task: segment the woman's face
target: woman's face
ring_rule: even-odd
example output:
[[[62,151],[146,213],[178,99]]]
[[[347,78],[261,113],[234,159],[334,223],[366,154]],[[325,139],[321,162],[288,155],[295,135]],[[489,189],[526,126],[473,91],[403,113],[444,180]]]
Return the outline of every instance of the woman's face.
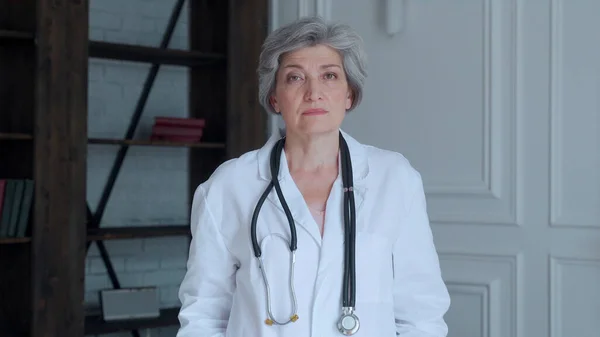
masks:
[[[282,115],[288,132],[299,134],[317,134],[330,132],[338,129],[352,103],[351,92],[343,68],[342,59],[339,53],[330,47],[322,45],[318,45],[291,52],[283,56],[276,80],[277,84],[271,99],[271,103],[276,111]]]

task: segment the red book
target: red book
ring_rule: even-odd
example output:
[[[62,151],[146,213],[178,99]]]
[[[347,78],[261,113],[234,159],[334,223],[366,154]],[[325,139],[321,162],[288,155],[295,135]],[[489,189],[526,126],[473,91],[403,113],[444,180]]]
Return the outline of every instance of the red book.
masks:
[[[205,119],[199,118],[194,118],[172,117],[164,117],[160,116],[155,118],[155,125],[166,126],[186,127],[189,128],[201,128],[205,127]]]
[[[172,127],[170,126],[154,125],[152,129],[152,135],[159,136],[172,136],[195,137],[201,137],[203,133],[203,129],[201,128]]]
[[[160,136],[154,135],[150,137],[152,141],[164,141],[168,142],[189,143],[198,143],[201,139],[201,137],[195,137],[175,136]]]
[[[200,141],[203,133],[203,129],[187,128],[182,128],[159,126],[155,125],[152,130],[151,140],[158,140],[176,142],[195,143]]]

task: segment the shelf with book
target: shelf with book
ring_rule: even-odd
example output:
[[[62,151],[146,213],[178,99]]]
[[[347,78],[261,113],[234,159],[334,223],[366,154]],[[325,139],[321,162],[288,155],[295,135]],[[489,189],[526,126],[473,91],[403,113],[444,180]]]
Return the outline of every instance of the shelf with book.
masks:
[[[86,202],[87,152],[91,146],[118,146],[120,162],[131,146],[183,147],[195,151],[185,151],[189,157],[189,195],[224,161],[261,146],[267,138],[267,117],[257,100],[258,90],[255,70],[261,46],[268,31],[268,0],[226,1],[187,1],[189,50],[167,49],[162,42],[160,47],[138,46],[102,41],[89,41],[88,29],[74,30],[70,27],[88,27],[89,1],[57,1],[46,0],[26,1],[0,0],[0,99],[3,103],[0,116],[0,179],[30,180],[34,182],[29,225],[24,236],[0,238],[0,274],[4,276],[0,286],[0,330],[8,335],[38,337],[51,335],[81,337],[88,335],[130,330],[135,337],[138,329],[177,325],[178,308],[163,309],[158,319],[105,322],[100,315],[87,316],[84,307],[86,247],[94,241],[100,247],[105,240],[112,240],[191,235],[188,224],[109,228],[99,227],[101,216],[94,217]],[[189,66],[189,117],[207,121],[200,141],[144,139],[133,139],[133,131],[121,138],[90,137],[87,130],[89,58],[148,63],[151,67],[143,92],[147,93],[158,68],[163,65]],[[133,111],[131,124],[134,132],[144,109],[145,102]],[[64,41],[69,41],[69,47],[64,49]]]
[[[8,181],[32,181],[31,191],[15,189],[11,196],[4,194],[3,218],[7,213],[13,234],[0,239],[0,299],[0,334],[10,336],[79,336],[84,317],[83,313],[85,260],[85,226],[76,224],[85,224],[85,171],[87,87],[85,81],[87,72],[87,29],[75,30],[69,27],[85,27],[88,17],[87,2],[53,2],[45,0],[27,1],[0,0],[0,96],[0,132],[11,135],[6,141],[0,140],[0,179]],[[22,195],[30,194],[29,209],[24,207]],[[61,47],[63,41],[69,41],[68,48]],[[7,199],[12,201],[13,207],[6,207]]]

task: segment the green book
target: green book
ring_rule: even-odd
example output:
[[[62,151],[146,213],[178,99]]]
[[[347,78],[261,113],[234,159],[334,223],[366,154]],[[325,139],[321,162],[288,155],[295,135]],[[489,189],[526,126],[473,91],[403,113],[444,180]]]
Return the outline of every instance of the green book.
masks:
[[[24,180],[14,180],[14,193],[9,225],[8,234],[9,237],[15,237],[17,233],[17,228],[19,213],[22,201],[25,184]]]
[[[16,234],[15,237],[25,237],[27,231],[32,201],[33,199],[34,185],[33,180],[27,178],[24,182],[23,196],[19,214]]]
[[[4,202],[2,216],[0,220],[0,237],[8,237],[11,215],[12,208],[14,196],[15,185],[15,181],[11,179],[7,179],[6,182],[5,189]]]

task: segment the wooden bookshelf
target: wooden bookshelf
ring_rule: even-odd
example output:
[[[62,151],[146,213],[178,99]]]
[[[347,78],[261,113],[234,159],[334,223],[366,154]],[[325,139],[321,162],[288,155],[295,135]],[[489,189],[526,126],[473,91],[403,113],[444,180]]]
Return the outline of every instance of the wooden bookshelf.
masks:
[[[0,238],[0,322],[0,335],[38,337],[75,337],[124,331],[136,333],[138,329],[177,325],[178,308],[165,308],[157,319],[106,322],[98,315],[87,316],[84,307],[86,253],[91,242],[98,245],[103,260],[108,256],[103,241],[191,235],[189,224],[109,228],[101,227],[86,200],[87,152],[90,146],[116,146],[120,152],[111,172],[118,172],[127,150],[132,146],[189,148],[189,177],[188,196],[226,160],[262,146],[267,137],[267,117],[257,100],[258,90],[256,71],[260,48],[269,30],[268,0],[224,1],[187,1],[190,50],[167,49],[162,41],[160,47],[139,46],[101,41],[89,41],[89,1],[22,0],[0,0],[0,102],[0,179],[31,179],[36,183],[27,237]],[[134,138],[131,130],[122,138],[90,137],[87,131],[88,68],[89,58],[148,63],[151,73],[163,65],[189,67],[189,117],[205,119],[207,126],[199,143],[168,142]],[[132,112],[130,129],[134,131],[144,110],[143,104]],[[153,81],[148,81],[141,92],[149,92]],[[115,288],[115,273],[109,273],[111,283]]]
[[[160,317],[145,319],[133,319],[105,322],[101,315],[90,315],[85,318],[85,335],[95,335],[115,333],[139,329],[146,329],[164,327],[178,324],[178,317],[179,308],[166,308],[160,310]]]

